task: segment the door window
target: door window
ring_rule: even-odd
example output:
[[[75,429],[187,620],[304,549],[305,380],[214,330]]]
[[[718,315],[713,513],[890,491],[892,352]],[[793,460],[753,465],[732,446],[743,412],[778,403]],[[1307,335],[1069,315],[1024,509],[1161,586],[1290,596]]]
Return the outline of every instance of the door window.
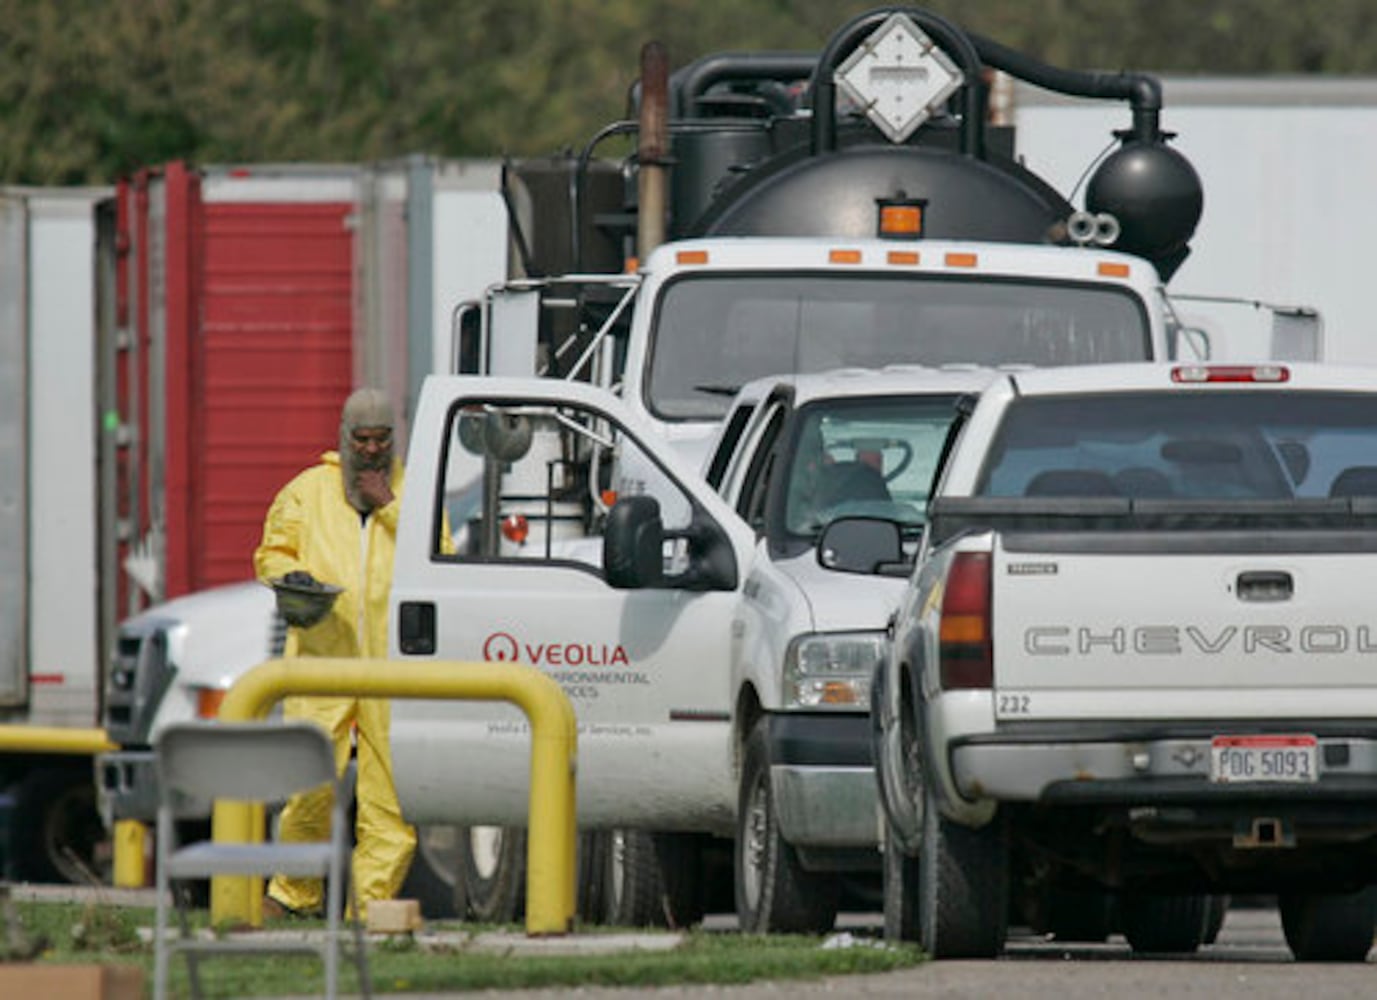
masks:
[[[578,404],[467,399],[450,412],[443,456],[442,486],[432,556],[443,559],[482,560],[572,561],[601,572],[601,537],[606,514],[619,495],[646,494],[658,499],[666,532],[684,530],[693,516],[693,502],[682,486],[669,475],[650,451],[602,412]],[[446,557],[440,544],[442,512],[452,527],[455,555]]]

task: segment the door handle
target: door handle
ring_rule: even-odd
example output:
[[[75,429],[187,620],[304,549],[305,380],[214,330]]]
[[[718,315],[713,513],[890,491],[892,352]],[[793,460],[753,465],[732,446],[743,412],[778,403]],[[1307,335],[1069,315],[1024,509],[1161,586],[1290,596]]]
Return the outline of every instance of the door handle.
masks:
[[[1294,590],[1293,578],[1288,571],[1247,571],[1239,573],[1236,583],[1236,594],[1240,600],[1258,602],[1272,602],[1289,600],[1293,596]]]
[[[430,602],[401,602],[398,611],[398,629],[399,649],[403,654],[414,655],[433,655],[436,651],[436,606]]]

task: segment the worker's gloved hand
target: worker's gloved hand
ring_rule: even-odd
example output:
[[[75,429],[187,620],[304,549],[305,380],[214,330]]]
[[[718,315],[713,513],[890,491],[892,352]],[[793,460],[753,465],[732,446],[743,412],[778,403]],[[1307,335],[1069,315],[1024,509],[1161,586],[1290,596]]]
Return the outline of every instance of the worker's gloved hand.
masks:
[[[274,587],[278,612],[289,625],[301,628],[309,628],[322,621],[332,608],[341,588],[323,583],[306,571],[296,570],[286,573]]]

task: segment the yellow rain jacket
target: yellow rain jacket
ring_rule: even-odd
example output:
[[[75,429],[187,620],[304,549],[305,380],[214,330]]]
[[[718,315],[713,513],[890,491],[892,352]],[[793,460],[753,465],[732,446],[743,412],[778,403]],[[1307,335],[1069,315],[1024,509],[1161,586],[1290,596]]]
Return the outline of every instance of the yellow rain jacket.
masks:
[[[253,556],[256,575],[263,582],[302,569],[320,581],[344,587],[329,614],[313,627],[289,629],[285,656],[384,658],[387,654],[387,612],[403,479],[402,464],[394,458],[391,479],[394,501],[362,518],[345,497],[339,452],[324,452],[321,463],[300,473],[279,492],[265,518],[262,540]],[[343,774],[350,758],[351,728],[357,731],[357,820],[352,879],[362,912],[369,900],[394,898],[404,879],[415,850],[415,831],[404,822],[395,792],[390,755],[390,709],[386,699],[304,696],[284,698],[284,717],[314,720],[333,736],[338,773]],[[321,841],[329,838],[330,792],[327,788],[292,798],[281,813],[278,838],[291,841]],[[292,910],[309,912],[320,909],[323,891],[319,880],[277,878],[269,884],[268,894]]]

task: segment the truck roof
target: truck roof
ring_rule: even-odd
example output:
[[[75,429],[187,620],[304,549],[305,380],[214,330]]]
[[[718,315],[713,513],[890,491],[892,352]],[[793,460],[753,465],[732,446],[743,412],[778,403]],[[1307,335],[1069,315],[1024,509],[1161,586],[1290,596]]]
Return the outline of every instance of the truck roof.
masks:
[[[901,271],[979,277],[993,274],[1070,280],[1119,281],[1129,284],[1157,286],[1160,282],[1154,268],[1141,258],[1107,249],[955,240],[921,240],[905,241],[870,238],[822,237],[731,237],[680,240],[660,245],[642,263],[642,271],[651,277],[688,270],[727,270],[788,271],[853,267],[868,270]]]
[[[979,391],[1000,373],[1023,369],[1010,368],[1006,369],[967,365],[930,366],[914,365],[891,365],[880,369],[844,368],[814,374],[785,374],[762,377],[744,385],[736,396],[733,408],[747,402],[758,402],[779,387],[791,387],[794,400],[801,405],[813,400],[843,397],[887,396],[917,393],[962,393]]]
[[[1141,362],[1038,369],[1030,368],[1007,374],[1007,386],[1019,395],[1044,395],[1147,390],[1178,391],[1214,390],[1226,388],[1281,392],[1303,389],[1352,389],[1356,391],[1377,391],[1377,367],[1316,362],[1261,362],[1214,364],[1206,362]]]

